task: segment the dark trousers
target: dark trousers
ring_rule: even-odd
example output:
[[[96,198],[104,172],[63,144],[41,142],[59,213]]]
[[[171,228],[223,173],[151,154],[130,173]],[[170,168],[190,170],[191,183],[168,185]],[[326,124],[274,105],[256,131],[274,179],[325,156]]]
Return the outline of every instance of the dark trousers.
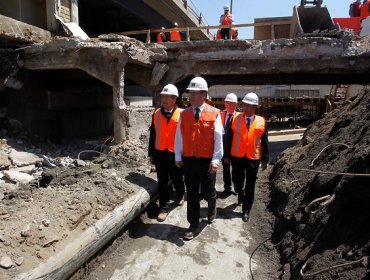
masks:
[[[216,198],[217,196],[215,187],[216,179],[216,173],[212,174],[208,172],[211,163],[211,159],[207,159],[191,157],[185,157],[183,160],[185,181],[187,192],[187,219],[191,226],[195,227],[198,226],[200,217],[200,212],[199,189],[203,197],[208,203],[208,212],[212,211],[216,206]]]
[[[225,28],[221,29],[221,38],[224,39],[230,39],[230,28]]]
[[[170,193],[172,186],[169,181],[169,177],[171,179],[176,192],[178,198],[182,198],[185,192],[185,188],[183,178],[183,170],[175,166],[175,162],[174,153],[170,152],[166,150],[167,151],[161,151],[156,153],[154,157],[154,162],[156,169],[157,173],[158,183],[159,203],[160,211],[167,212],[169,211],[169,207]]]
[[[226,164],[222,161],[223,170],[223,174],[224,190],[229,191],[231,191],[231,187],[232,183],[231,178],[231,172],[230,174],[231,168],[231,164]]]
[[[258,160],[250,160],[245,157],[242,158],[232,157],[231,158],[234,185],[239,197],[242,202],[242,211],[244,212],[248,211],[249,212],[252,206],[254,199],[255,188],[255,184],[259,167],[260,161]]]

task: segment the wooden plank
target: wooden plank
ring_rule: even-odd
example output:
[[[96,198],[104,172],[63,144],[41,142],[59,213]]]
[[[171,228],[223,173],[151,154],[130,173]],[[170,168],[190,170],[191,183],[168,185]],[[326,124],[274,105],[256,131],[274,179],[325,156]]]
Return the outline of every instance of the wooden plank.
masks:
[[[289,25],[293,23],[292,21],[278,21],[274,22],[253,23],[241,24],[232,25],[233,28],[250,27],[262,26],[281,25]],[[192,31],[205,29],[207,30],[211,29],[230,28],[230,26],[228,25],[215,25],[211,26],[189,27],[184,28],[180,27],[177,30],[186,32],[187,30]],[[146,30],[136,30],[138,31],[119,32],[114,34],[125,35],[132,35],[145,34],[149,31]],[[173,29],[172,28],[168,29],[154,29],[150,30],[150,32],[154,33],[165,32],[169,32]]]
[[[108,242],[113,238],[133,219],[145,209],[157,196],[157,185],[154,180],[145,185],[145,188],[139,188],[139,190],[120,206],[116,208],[92,226],[86,230],[79,236],[75,238],[60,251],[46,261],[31,271],[16,276],[15,280],[25,280],[38,279],[43,280],[62,279],[66,279],[72,275],[77,269],[87,261]]]

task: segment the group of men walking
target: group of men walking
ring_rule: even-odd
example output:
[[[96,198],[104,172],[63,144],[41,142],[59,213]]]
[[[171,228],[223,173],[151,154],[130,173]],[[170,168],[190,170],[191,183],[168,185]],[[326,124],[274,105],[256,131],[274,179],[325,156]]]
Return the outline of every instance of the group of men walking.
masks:
[[[261,162],[262,170],[266,169],[268,160],[268,141],[266,125],[263,117],[255,115],[258,104],[258,96],[254,93],[247,93],[242,101],[243,109],[241,113],[236,112],[237,98],[235,94],[229,92],[225,99],[225,111],[221,111],[207,104],[208,92],[207,82],[201,77],[195,77],[190,82],[187,89],[191,106],[183,110],[177,107],[176,102],[179,95],[176,87],[171,84],[166,85],[160,93],[161,101],[161,107],[154,112],[150,131],[149,150],[149,156],[157,171],[159,199],[159,212],[156,220],[163,222],[169,214],[170,194],[172,183],[177,195],[176,204],[181,207],[184,202],[185,185],[187,194],[187,219],[190,225],[182,237],[186,240],[193,239],[199,225],[200,213],[200,201],[202,197],[208,204],[208,223],[212,223],[216,217],[217,213],[216,203],[217,195],[215,185],[218,166],[223,164],[224,191],[220,195],[221,199],[232,194],[231,187],[233,182],[238,198],[238,205],[242,205],[242,220],[247,223],[254,198],[254,192],[258,169]]]

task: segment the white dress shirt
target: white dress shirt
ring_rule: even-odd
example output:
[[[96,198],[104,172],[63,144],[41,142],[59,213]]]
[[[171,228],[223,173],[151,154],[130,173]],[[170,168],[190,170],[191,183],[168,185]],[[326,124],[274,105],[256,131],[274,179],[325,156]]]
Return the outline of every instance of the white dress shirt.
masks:
[[[223,131],[223,127],[220,114],[219,114],[216,119],[215,123],[214,136],[214,150],[212,160],[211,162],[216,165],[218,165],[223,156],[223,144],[222,139]],[[180,114],[176,131],[175,140],[175,161],[182,161],[183,147],[183,139],[181,129],[181,114]],[[201,116],[202,112],[203,111],[205,107],[205,103],[199,107],[200,111],[199,116]],[[195,115],[195,111],[193,106],[193,112]],[[203,143],[199,143],[200,146]]]

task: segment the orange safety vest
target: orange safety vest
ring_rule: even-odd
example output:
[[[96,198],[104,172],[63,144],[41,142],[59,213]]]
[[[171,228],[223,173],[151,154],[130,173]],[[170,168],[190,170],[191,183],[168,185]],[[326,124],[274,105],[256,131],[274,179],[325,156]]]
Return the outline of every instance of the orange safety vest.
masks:
[[[221,24],[224,25],[231,25],[232,23],[231,19],[231,15],[223,15],[222,21]]]
[[[250,126],[248,131],[245,119],[245,115],[246,114],[242,113],[234,117],[232,124],[233,137],[231,149],[231,155],[235,157],[242,157],[246,156],[248,159],[255,160],[261,160],[261,137],[265,130],[265,120],[263,117],[255,115],[254,119]]]
[[[192,106],[185,109],[181,114],[181,131],[183,139],[183,156],[186,157],[209,158],[213,158],[214,148],[214,138],[215,122],[218,115],[220,111],[217,109],[205,103],[205,107],[201,114],[198,122],[195,122],[195,119]]]
[[[157,41],[158,43],[162,43],[163,42],[162,37],[163,32],[161,32],[157,34]]]
[[[181,36],[178,30],[176,29],[178,28],[174,28],[174,30],[170,31],[170,41],[173,42],[177,42],[181,41]]]
[[[171,152],[174,152],[175,135],[181,109],[177,108],[172,115],[172,116],[168,122],[166,117],[161,113],[161,109],[157,109],[154,114],[153,121],[154,127],[156,132],[155,147],[156,150],[164,151],[166,149]]]

